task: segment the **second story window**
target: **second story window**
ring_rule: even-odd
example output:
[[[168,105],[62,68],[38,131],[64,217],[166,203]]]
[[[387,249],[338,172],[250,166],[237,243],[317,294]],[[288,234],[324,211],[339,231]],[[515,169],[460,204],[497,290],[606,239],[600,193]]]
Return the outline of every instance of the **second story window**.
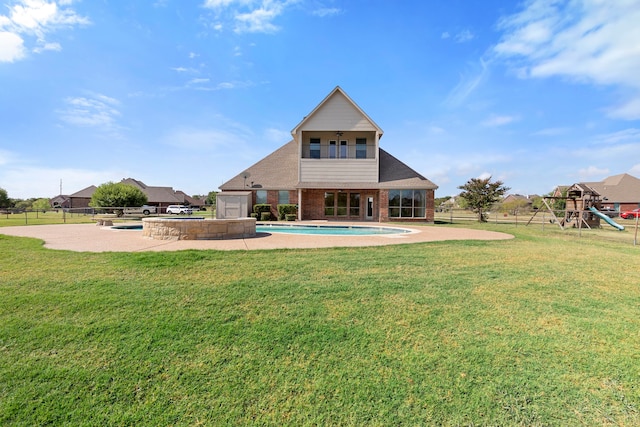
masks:
[[[329,158],[336,158],[337,156],[337,141],[333,140],[332,140],[330,141],[329,142]]]
[[[320,159],[320,138],[311,138],[310,141],[310,158],[316,159]]]
[[[345,140],[341,140],[340,143],[340,158],[347,158],[348,156],[348,142]]]
[[[358,159],[362,159],[367,158],[367,153],[366,138],[357,138],[356,141],[356,158]]]

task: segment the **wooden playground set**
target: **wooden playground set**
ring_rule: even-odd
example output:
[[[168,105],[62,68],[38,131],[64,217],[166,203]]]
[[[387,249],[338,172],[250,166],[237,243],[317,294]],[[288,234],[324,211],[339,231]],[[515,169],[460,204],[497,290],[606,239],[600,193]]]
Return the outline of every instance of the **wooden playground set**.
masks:
[[[544,205],[553,218],[551,222],[558,224],[563,231],[566,227],[582,228],[585,227],[589,229],[601,227],[601,220],[603,220],[613,227],[620,231],[624,230],[624,226],[617,223],[605,214],[601,212],[602,202],[600,194],[590,187],[581,183],[573,185],[567,189],[566,196],[544,196],[543,201]],[[552,206],[556,200],[565,200],[564,216],[562,217],[556,214],[559,210],[554,210]],[[540,210],[545,210],[539,208],[533,215],[526,225],[529,225]]]

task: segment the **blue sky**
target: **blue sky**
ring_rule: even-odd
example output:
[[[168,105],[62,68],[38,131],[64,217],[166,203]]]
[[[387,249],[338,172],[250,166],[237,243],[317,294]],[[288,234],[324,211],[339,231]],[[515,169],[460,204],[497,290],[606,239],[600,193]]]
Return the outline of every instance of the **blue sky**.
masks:
[[[613,174],[628,173],[640,177],[640,13],[640,0],[531,0],[526,2],[449,0],[412,1],[394,0],[83,0],[0,0],[0,185],[12,198],[53,197],[61,191],[67,195],[91,185],[132,177],[154,186],[168,186],[193,194],[206,194],[290,140],[290,131],[338,84],[385,132],[380,146],[440,186],[435,197],[453,195],[470,178],[492,175],[520,194],[546,193],[561,184],[600,180]]]

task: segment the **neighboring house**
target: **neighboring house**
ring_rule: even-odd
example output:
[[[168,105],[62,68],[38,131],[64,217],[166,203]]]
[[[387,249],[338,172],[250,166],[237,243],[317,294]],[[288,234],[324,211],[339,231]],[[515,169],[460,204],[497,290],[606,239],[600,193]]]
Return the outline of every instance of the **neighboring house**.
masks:
[[[583,183],[599,193],[602,200],[602,207],[613,209],[619,212],[631,210],[640,207],[640,179],[628,174],[627,173],[611,176],[599,182],[589,182]]]
[[[171,187],[167,187],[149,186],[141,181],[131,178],[121,179],[121,183],[128,184],[140,189],[147,197],[149,205],[156,206],[161,209],[171,205],[190,205],[199,208],[203,204],[201,200],[192,198],[181,191],[176,191]],[[97,187],[92,185],[69,196],[58,196],[54,200],[63,197],[68,197],[69,208],[77,208],[88,207],[92,196]]]
[[[73,194],[69,195],[69,204],[68,208],[82,208],[89,207],[90,200],[93,194],[97,188],[94,184],[90,186],[85,188]]]
[[[438,186],[381,148],[378,143],[384,132],[340,87],[336,88],[290,132],[294,139],[219,187],[222,193],[231,192],[250,195],[252,204],[261,203],[271,204],[274,216],[277,204],[298,204],[298,218],[304,220],[329,220],[386,221],[394,220],[434,222],[434,193]]]
[[[69,208],[71,203],[71,199],[70,196],[66,195],[59,195],[50,199],[50,203],[51,207],[55,209],[64,208]]]
[[[148,197],[148,204],[152,206],[163,207],[176,204],[180,205],[184,204],[184,197],[176,192],[172,187],[150,186],[147,185],[141,181],[131,178],[122,179],[120,183],[131,185],[141,190]]]
[[[534,200],[541,196],[535,195],[527,195],[513,194],[509,194],[503,198],[502,203],[504,205],[511,205],[519,207],[532,207]]]
[[[503,198],[502,203],[509,203],[522,202],[524,205],[525,203],[529,205],[532,204],[532,199],[526,196],[518,194],[509,194]]]

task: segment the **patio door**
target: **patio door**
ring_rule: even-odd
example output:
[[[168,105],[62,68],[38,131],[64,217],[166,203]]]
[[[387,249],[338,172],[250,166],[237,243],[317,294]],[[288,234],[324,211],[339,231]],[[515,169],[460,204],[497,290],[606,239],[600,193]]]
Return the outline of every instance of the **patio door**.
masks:
[[[365,219],[368,220],[373,220],[374,202],[374,197],[372,196],[367,196],[366,199],[366,203],[365,210],[366,208],[365,215]]]

